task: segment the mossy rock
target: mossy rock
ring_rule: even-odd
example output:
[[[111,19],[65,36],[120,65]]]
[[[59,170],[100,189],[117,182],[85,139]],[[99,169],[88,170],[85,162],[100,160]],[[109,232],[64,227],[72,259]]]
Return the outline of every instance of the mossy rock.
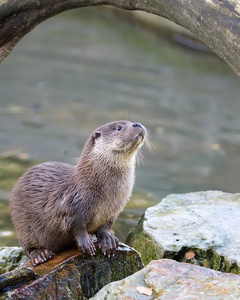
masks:
[[[33,267],[31,262],[19,265],[17,268],[0,276],[0,299],[27,299],[31,300],[46,299],[87,299],[93,296],[104,286],[109,283],[126,277],[134,273],[143,268],[143,264],[140,255],[133,249],[121,243],[114,256],[109,257],[105,256],[98,249],[95,256],[90,256],[84,255],[77,249],[70,249],[58,254],[52,259],[47,262],[36,267]]]
[[[157,259],[168,258],[176,260],[180,262],[187,262],[225,272],[240,274],[240,234],[239,227],[240,223],[239,219],[240,211],[240,194],[235,194],[225,193],[218,191],[208,191],[176,195],[170,195],[163,199],[158,205],[148,208],[134,229],[129,235],[126,243],[132,246],[141,253],[144,264],[148,264],[152,260]]]

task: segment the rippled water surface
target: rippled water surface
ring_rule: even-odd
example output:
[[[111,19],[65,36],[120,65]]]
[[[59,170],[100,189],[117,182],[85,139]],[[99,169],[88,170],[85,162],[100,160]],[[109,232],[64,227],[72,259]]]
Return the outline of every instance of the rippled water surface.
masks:
[[[16,245],[17,241],[10,220],[8,198],[13,184],[25,169],[39,162],[52,160],[66,162],[75,164],[90,133],[98,126],[115,119],[126,119],[143,123],[149,130],[156,149],[151,152],[144,148],[144,165],[137,167],[136,182],[133,197],[119,218],[114,227],[117,236],[123,241],[129,230],[146,208],[158,202],[165,196],[171,193],[182,193],[203,190],[216,189],[232,192],[239,192],[240,162],[240,79],[218,58],[211,54],[202,53],[182,47],[171,41],[155,35],[131,23],[118,19],[99,9],[81,9],[64,13],[49,20],[40,25],[24,38],[0,67],[0,245]]]

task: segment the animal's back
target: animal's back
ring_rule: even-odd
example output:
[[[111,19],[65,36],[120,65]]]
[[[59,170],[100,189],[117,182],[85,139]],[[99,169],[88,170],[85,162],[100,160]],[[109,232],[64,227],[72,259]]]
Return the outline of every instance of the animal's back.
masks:
[[[12,219],[18,235],[20,243],[23,248],[40,247],[45,242],[47,237],[52,233],[52,238],[50,242],[55,247],[57,247],[56,252],[60,246],[58,241],[58,233],[64,234],[65,228],[64,229],[63,214],[61,204],[61,200],[69,184],[72,180],[72,176],[74,168],[72,165],[56,162],[48,162],[32,167],[19,179],[12,192],[10,204]]]

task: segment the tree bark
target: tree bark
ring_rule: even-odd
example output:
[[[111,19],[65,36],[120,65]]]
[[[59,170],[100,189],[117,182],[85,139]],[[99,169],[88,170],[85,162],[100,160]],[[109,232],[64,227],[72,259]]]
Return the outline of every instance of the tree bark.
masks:
[[[0,0],[0,62],[3,61],[20,39],[37,25],[43,21],[63,11],[75,8],[81,7],[103,5],[109,5],[128,10],[140,10],[164,17],[184,27],[200,38],[218,55],[229,64],[239,77],[240,74],[240,5],[238,0],[13,0]]]

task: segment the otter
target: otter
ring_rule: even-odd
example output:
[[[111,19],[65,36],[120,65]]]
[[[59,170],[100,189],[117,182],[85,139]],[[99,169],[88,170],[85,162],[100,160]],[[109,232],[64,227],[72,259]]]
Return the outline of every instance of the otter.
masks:
[[[79,162],[76,166],[59,162],[48,162],[37,165],[29,169],[17,182],[12,191],[10,202],[12,220],[15,226],[19,241],[26,255],[31,259],[34,266],[45,262],[58,252],[68,248],[76,244],[80,251],[89,255],[94,255],[96,249],[90,234],[95,234],[97,239],[96,245],[101,249],[102,253],[109,256],[114,255],[119,243],[118,239],[110,232],[111,227],[127,202],[132,192],[135,176],[135,168],[136,154],[147,139],[147,129],[141,124],[122,120],[108,123],[94,130],[86,142],[81,155]]]

